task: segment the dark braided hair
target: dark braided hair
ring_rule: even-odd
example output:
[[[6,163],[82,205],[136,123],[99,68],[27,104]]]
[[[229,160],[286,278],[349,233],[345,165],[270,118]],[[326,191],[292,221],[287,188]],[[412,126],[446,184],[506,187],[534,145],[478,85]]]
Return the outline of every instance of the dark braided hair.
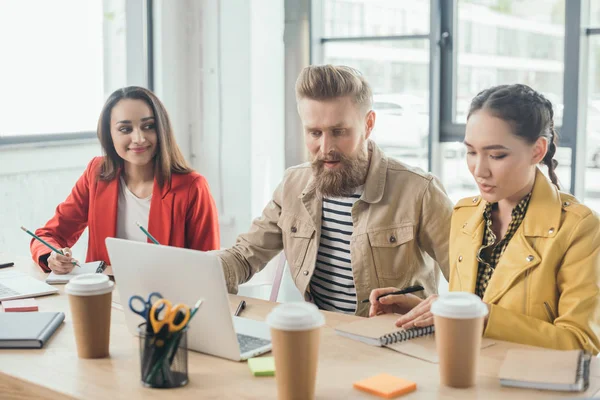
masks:
[[[523,139],[530,144],[534,144],[540,136],[547,138],[549,146],[546,154],[542,161],[548,168],[550,179],[555,186],[559,187],[558,180],[555,170],[558,164],[554,157],[557,147],[557,134],[554,128],[554,115],[552,103],[545,97],[528,86],[523,84],[515,84],[511,85],[501,85],[489,88],[481,92],[472,100],[467,118],[477,111],[483,109],[512,125],[514,134]]]

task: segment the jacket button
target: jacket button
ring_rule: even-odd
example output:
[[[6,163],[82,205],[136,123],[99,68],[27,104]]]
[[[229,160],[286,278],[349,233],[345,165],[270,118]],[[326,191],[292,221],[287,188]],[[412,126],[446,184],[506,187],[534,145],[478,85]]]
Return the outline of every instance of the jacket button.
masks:
[[[565,207],[566,207],[570,205],[570,202],[566,201],[563,203],[564,208]]]
[[[461,262],[462,262],[463,259],[462,255],[458,257],[458,261]]]
[[[396,241],[396,240],[395,236],[391,235],[393,236],[390,236],[389,240],[391,243],[395,243]]]
[[[474,197],[472,200],[473,203],[476,203],[478,201],[478,197]]]
[[[550,228],[548,232],[549,234],[553,234],[554,232],[554,228]]]
[[[534,256],[530,255],[529,256],[528,255],[526,259],[529,263],[530,262],[534,260]]]
[[[306,270],[304,270],[303,273],[304,276],[306,276],[310,273]]]
[[[291,231],[292,233],[296,233],[297,232],[297,228],[295,227],[291,227]]]

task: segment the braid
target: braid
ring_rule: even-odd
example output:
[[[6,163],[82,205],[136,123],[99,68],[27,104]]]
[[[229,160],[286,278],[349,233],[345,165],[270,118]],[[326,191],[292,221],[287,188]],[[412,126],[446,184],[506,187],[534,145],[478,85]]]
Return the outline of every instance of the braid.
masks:
[[[550,101],[542,97],[543,103],[549,114],[549,124],[548,128],[550,137],[548,139],[548,149],[546,154],[542,162],[547,166],[548,170],[549,176],[553,184],[558,188],[560,188],[555,170],[558,165],[558,161],[554,158],[557,148],[556,144],[557,140],[557,134],[554,127],[554,116],[552,104]]]
[[[530,144],[534,144],[541,136],[548,140],[548,149],[541,162],[548,167],[549,176],[553,184],[560,189],[555,169],[559,163],[553,158],[557,150],[557,134],[554,128],[554,114],[552,104],[548,99],[527,85],[521,84],[499,85],[482,91],[471,102],[467,119],[475,112],[481,109],[486,109],[496,117],[511,123],[515,135],[523,139]]]

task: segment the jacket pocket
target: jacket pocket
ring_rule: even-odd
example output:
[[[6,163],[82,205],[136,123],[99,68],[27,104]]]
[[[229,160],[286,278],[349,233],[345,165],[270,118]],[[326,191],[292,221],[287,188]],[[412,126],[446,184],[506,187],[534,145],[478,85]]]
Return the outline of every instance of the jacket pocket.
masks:
[[[288,264],[294,278],[299,270],[302,266],[311,240],[314,236],[315,230],[311,223],[302,220],[293,215],[283,213],[280,218],[277,224],[282,231],[284,250]]]
[[[410,271],[413,263],[414,253],[413,245],[414,233],[414,226],[411,222],[391,228],[386,228],[368,232],[368,236],[373,256],[376,271],[380,279],[390,279],[397,280]]]

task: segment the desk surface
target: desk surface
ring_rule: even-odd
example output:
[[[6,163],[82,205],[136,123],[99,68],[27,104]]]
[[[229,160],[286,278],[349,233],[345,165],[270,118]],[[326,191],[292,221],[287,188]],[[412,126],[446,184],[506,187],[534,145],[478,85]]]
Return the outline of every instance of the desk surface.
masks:
[[[82,360],[77,357],[67,297],[61,287],[60,294],[37,298],[40,311],[63,311],[66,315],[65,322],[42,350],[0,350],[0,392],[3,399],[47,398],[58,399],[80,398],[85,399],[128,399],[149,398],[164,399],[167,393],[169,398],[218,399],[226,398],[245,399],[276,399],[276,380],[271,377],[253,377],[245,362],[234,362],[193,352],[189,352],[189,371],[190,383],[184,388],[165,390],[143,388],[140,382],[138,340],[127,331],[123,312],[117,307],[112,308],[110,358],[95,360]],[[384,372],[417,382],[417,391],[401,398],[406,399],[504,399],[508,397],[528,399],[557,398],[568,394],[569,398],[600,396],[600,363],[595,358],[588,391],[584,393],[562,393],[501,388],[497,375],[507,349],[524,346],[503,342],[482,350],[476,387],[469,389],[453,389],[440,385],[437,365],[404,355],[385,348],[372,347],[337,335],[333,331],[337,325],[354,320],[358,317],[326,312],[326,325],[323,329],[316,390],[316,399],[374,399],[378,397],[354,390],[352,382]],[[256,299],[246,298],[248,304],[242,316],[263,321],[274,304]],[[27,258],[10,258],[0,253],[0,260],[15,261],[15,267],[43,280],[44,274]],[[230,299],[232,313],[242,297],[232,295]],[[118,294],[115,290],[113,300],[118,302]]]

